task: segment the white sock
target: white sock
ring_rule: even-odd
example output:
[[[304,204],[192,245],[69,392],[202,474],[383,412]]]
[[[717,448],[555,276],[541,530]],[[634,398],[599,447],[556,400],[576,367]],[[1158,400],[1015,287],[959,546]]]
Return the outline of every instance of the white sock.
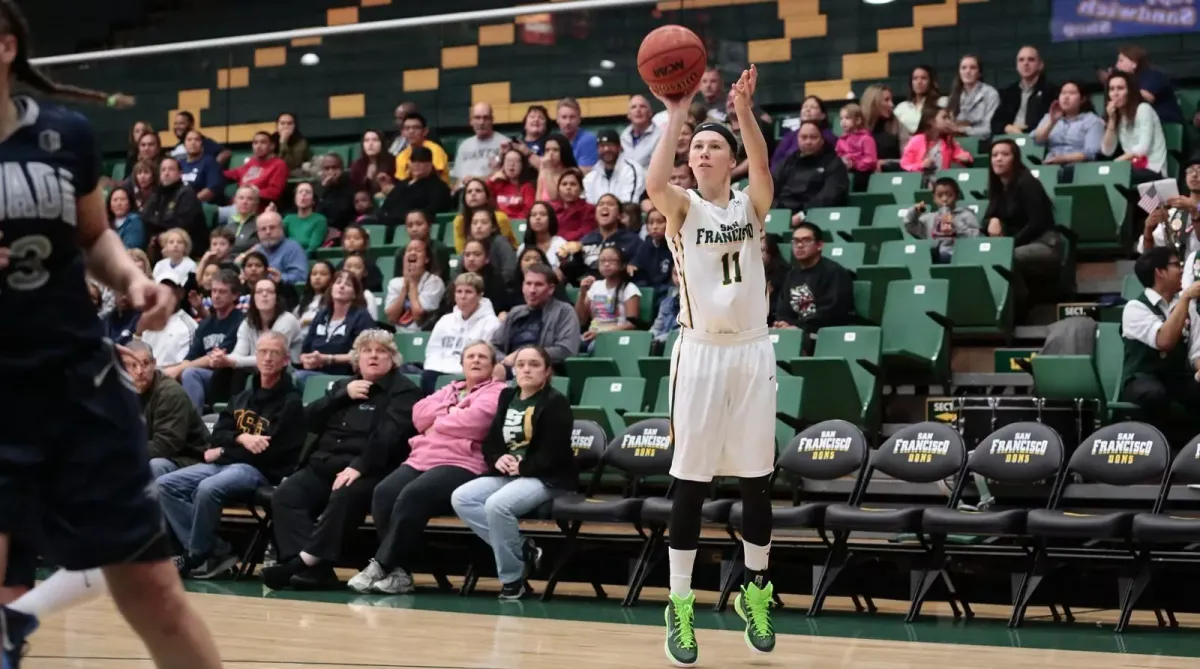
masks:
[[[59,570],[8,606],[12,609],[41,619],[107,594],[106,582],[99,568],[85,571],[75,571]]]
[[[306,552],[300,552],[300,558],[306,566],[312,567],[317,566],[320,562],[318,558]]]
[[[769,562],[770,544],[763,546],[752,544],[743,539],[744,562],[746,570],[759,572],[767,570]]]
[[[677,550],[673,548],[669,550],[670,592],[678,597],[685,598],[692,592],[691,583],[693,568],[697,550]]]

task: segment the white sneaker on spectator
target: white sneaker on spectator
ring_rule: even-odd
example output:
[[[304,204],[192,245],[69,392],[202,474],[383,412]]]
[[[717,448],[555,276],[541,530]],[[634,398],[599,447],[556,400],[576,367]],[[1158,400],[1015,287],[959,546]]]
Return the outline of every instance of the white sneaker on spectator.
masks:
[[[375,583],[382,579],[387,575],[382,566],[375,559],[371,559],[367,567],[351,578],[348,583],[349,588],[358,593],[363,594],[370,593]]]
[[[414,589],[413,581],[411,575],[402,568],[398,568],[393,570],[384,577],[373,584],[372,591],[379,593],[392,595],[407,594],[412,593]]]

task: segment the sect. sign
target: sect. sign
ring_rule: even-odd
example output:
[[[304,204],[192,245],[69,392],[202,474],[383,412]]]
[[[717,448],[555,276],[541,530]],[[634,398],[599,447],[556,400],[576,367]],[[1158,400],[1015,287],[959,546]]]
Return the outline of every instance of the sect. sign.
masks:
[[[1197,0],[1053,0],[1051,23],[1052,38],[1055,42],[1094,39],[1134,37],[1174,33],[1192,32],[1197,30]]]

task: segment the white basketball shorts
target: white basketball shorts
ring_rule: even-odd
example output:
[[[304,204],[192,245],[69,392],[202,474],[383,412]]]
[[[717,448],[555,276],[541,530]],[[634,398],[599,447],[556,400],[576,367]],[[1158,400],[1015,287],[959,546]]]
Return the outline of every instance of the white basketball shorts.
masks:
[[[750,478],[766,476],[773,472],[775,458],[776,396],[777,392],[775,355],[765,327],[760,330],[728,335],[707,333],[683,328],[672,352],[669,382],[670,418],[675,447],[670,475],[678,479],[707,482],[715,476]]]

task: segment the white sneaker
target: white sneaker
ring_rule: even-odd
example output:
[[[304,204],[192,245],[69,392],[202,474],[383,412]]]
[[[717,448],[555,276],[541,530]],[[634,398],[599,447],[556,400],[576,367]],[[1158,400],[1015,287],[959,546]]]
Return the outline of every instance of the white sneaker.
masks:
[[[408,594],[414,592],[414,585],[411,575],[402,568],[397,568],[390,572],[383,578],[376,581],[372,587],[373,592],[392,595]]]
[[[387,575],[382,566],[376,560],[371,559],[367,567],[363,570],[351,578],[348,583],[349,588],[360,594],[367,594],[371,592],[375,583],[382,579]]]

